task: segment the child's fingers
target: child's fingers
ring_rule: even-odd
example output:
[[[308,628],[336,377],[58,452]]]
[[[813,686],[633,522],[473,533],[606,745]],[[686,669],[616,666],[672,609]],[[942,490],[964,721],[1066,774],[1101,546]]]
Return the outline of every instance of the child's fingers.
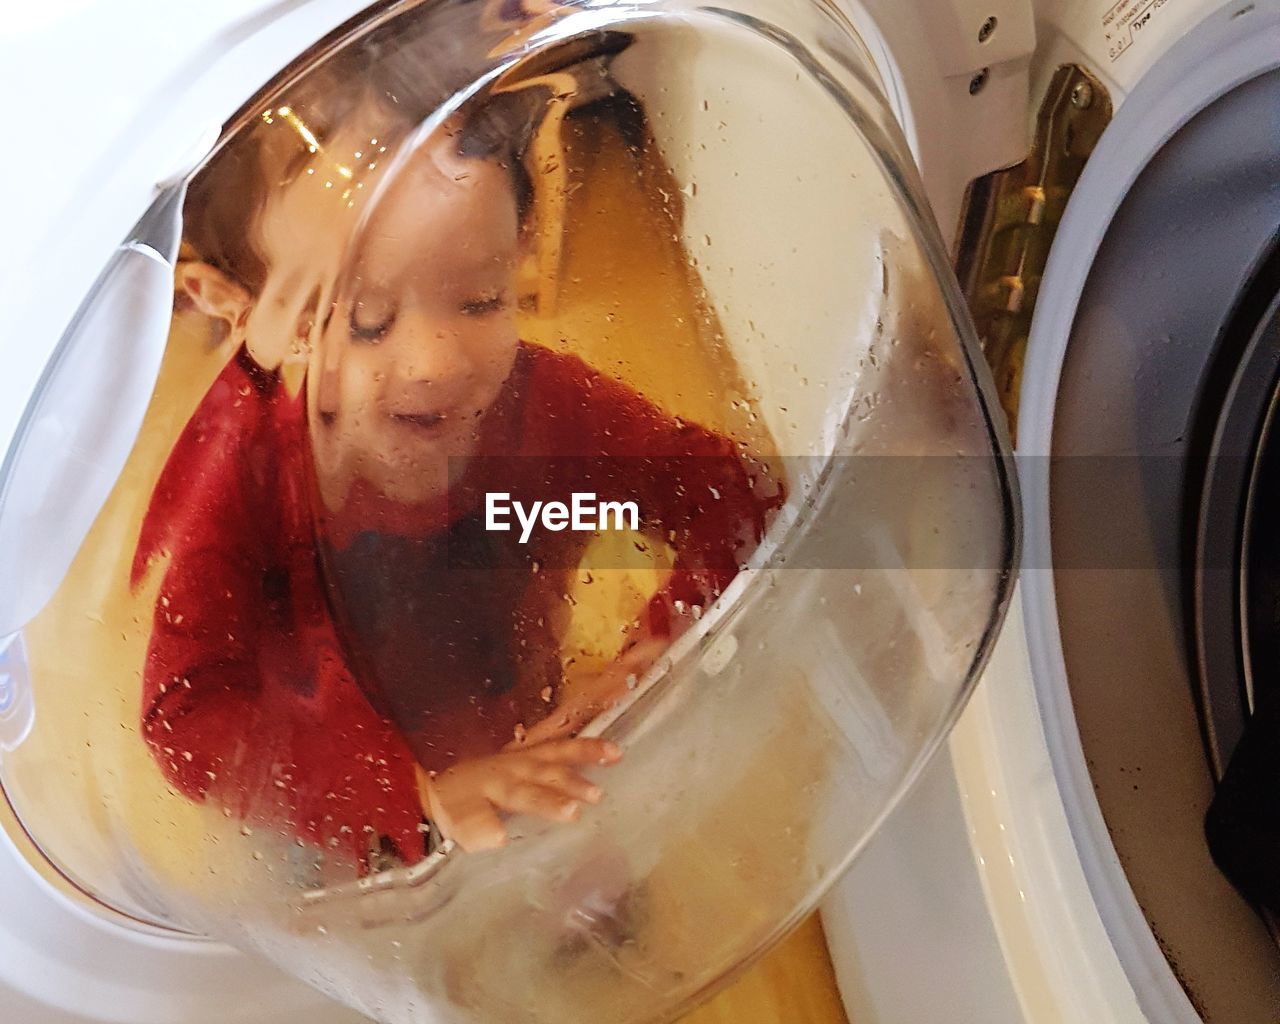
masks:
[[[607,740],[575,738],[550,741],[528,748],[526,753],[536,760],[546,763],[589,765],[595,764],[606,765],[617,763],[622,758],[622,750],[618,745]]]
[[[557,763],[532,762],[529,769],[529,781],[562,793],[571,798],[592,804],[598,804],[603,796],[602,790],[569,766]]]
[[[557,822],[573,822],[580,816],[581,806],[578,801],[556,790],[531,783],[525,783],[506,787],[496,801],[503,809],[514,814],[522,814]]]

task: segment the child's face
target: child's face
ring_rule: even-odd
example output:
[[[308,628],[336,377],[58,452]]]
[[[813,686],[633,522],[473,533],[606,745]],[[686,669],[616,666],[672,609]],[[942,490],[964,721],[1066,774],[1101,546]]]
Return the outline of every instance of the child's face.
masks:
[[[391,181],[371,215],[336,289],[332,311],[320,329],[311,367],[309,413],[322,494],[330,508],[340,504],[352,483],[361,478],[395,501],[420,502],[445,495],[449,482],[449,461],[475,454],[483,417],[496,400],[513,367],[518,341],[515,316],[520,227],[510,173],[495,161],[457,156],[447,139],[439,145],[427,147]]]

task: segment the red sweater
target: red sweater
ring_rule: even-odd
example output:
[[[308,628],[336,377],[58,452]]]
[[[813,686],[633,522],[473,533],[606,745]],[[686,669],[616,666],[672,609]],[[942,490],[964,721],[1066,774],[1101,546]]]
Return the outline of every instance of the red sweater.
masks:
[[[136,587],[155,557],[168,556],[143,678],[143,734],[171,784],[195,800],[213,799],[239,819],[268,825],[358,858],[384,838],[409,863],[425,853],[414,762],[436,771],[463,757],[490,754],[549,709],[546,688],[559,668],[547,600],[560,597],[589,535],[545,532],[517,551],[507,533],[468,561],[478,537],[476,505],[489,489],[510,492],[514,500],[567,499],[571,490],[593,490],[601,500],[636,500],[644,528],[672,542],[677,557],[671,580],[649,604],[649,628],[660,635],[668,631],[675,602],[703,606],[719,594],[763,533],[768,514],[781,502],[780,488],[745,466],[728,439],[667,416],[634,392],[570,357],[523,345],[511,377],[486,421],[484,451],[499,457],[474,459],[443,522],[428,528],[412,509],[378,508],[379,531],[320,543],[303,397],[289,396],[277,375],[261,371],[242,350],[222,372],[175,443],[144,520],[131,576]]]

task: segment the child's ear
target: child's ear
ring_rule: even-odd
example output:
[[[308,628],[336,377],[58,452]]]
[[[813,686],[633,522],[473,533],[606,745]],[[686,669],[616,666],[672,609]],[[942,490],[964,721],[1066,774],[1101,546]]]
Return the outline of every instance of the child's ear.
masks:
[[[223,320],[233,327],[241,323],[252,306],[252,295],[233,278],[210,264],[194,261],[179,263],[176,271],[177,283],[200,311],[207,316]]]

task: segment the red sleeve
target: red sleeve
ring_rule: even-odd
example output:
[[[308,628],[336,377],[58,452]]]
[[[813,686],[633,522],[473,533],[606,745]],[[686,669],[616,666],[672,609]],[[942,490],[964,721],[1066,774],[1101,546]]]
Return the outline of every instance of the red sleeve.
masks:
[[[785,500],[784,482],[771,475],[763,463],[749,458],[732,439],[673,417],[631,389],[596,372],[576,358],[549,354],[537,357],[535,373],[542,377],[536,389],[560,408],[552,420],[561,436],[551,441],[554,451],[593,456],[591,483],[600,500],[633,500],[638,504],[644,528],[663,537],[677,552],[671,578],[649,603],[649,627],[656,635],[669,635],[679,605],[705,607],[718,597],[759,543],[772,516]]]
[[[273,379],[255,366],[243,349],[226,365],[187,422],[161,472],[143,521],[131,568],[131,586],[137,587],[153,560],[176,547],[189,547],[204,527],[205,511],[226,500],[219,493],[234,479],[239,458],[259,438]]]
[[[413,759],[398,732],[369,705],[342,659],[315,565],[314,542],[303,524],[301,467],[293,461],[301,434],[290,438],[279,390],[232,364],[215,384],[175,446],[147,513],[135,567],[135,582],[145,573],[149,551],[171,555],[157,601],[144,675],[141,716],[144,737],[170,783],[194,801],[212,800],[242,819],[281,828],[326,847],[344,849],[362,863],[381,835],[387,837],[406,861],[418,860],[425,852]]]

